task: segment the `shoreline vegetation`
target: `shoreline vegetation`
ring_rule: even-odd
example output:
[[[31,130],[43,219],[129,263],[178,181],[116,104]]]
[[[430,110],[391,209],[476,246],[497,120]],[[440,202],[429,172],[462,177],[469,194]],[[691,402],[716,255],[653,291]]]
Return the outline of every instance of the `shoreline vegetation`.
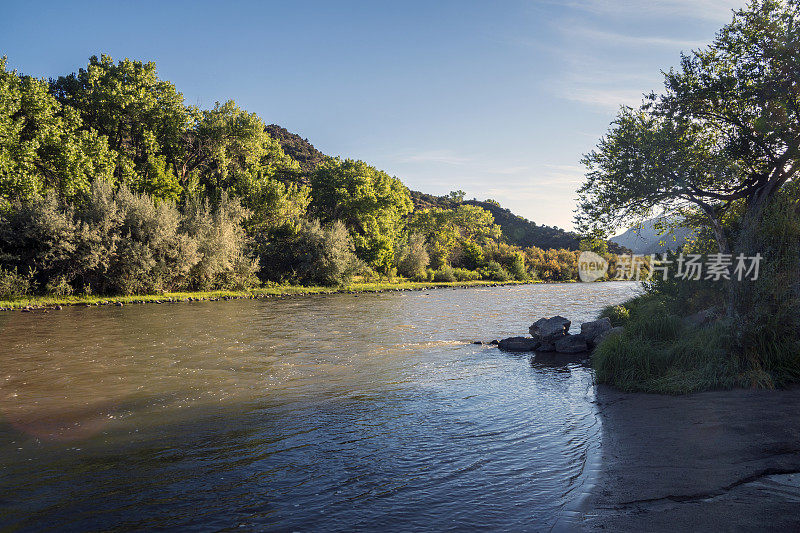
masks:
[[[238,107],[232,99],[205,109],[187,104],[175,85],[160,78],[153,62],[92,56],[84,69],[57,78],[39,79],[7,69],[7,58],[0,58],[0,300],[9,301],[88,301],[113,300],[125,295],[230,291],[241,294],[269,293],[272,286],[343,287],[360,280],[404,279],[438,283],[565,281],[576,279],[578,252],[589,246],[615,265],[622,250],[605,240],[582,240],[577,234],[519,218],[493,200],[466,200],[462,190],[438,197],[410,191],[401,180],[363,161],[329,156],[317,151],[309,142]]]
[[[576,225],[585,233],[595,229],[599,234],[658,213],[668,224],[693,230],[693,237],[676,253],[661,258],[652,268],[665,273],[645,283],[645,294],[623,304],[606,309],[600,314],[625,330],[601,343],[591,358],[597,381],[626,391],[678,394],[732,388],[774,389],[800,382],[800,120],[800,95],[796,89],[800,62],[800,3],[775,0],[751,0],[744,9],[737,10],[708,46],[683,54],[680,65],[664,72],[664,91],[644,96],[641,107],[622,107],[607,133],[583,161],[588,171],[579,195]],[[753,277],[737,275],[734,266],[740,258],[758,258],[760,265]],[[691,274],[686,257],[708,258],[709,269]]]
[[[473,288],[507,286],[546,283],[542,281],[513,281],[499,282],[480,280],[461,282],[420,282],[403,280],[399,281],[355,282],[341,287],[275,284],[255,289],[236,291],[221,290],[186,292],[168,292],[161,294],[109,296],[81,295],[59,296],[34,296],[11,301],[0,301],[0,311],[41,310],[53,309],[59,306],[97,306],[110,305],[175,303],[195,301],[213,301],[239,299],[257,299],[278,297],[341,294],[360,294],[407,291],[419,291],[450,288]],[[561,281],[556,283],[572,283],[575,281]]]

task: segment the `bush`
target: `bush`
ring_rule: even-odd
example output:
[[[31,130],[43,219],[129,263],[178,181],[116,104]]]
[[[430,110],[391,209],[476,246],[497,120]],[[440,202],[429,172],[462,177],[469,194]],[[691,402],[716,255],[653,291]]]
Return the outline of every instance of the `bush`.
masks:
[[[297,226],[289,225],[274,230],[268,235],[261,235],[262,242],[259,246],[259,255],[261,263],[260,276],[266,281],[274,281],[307,284],[319,284],[331,286],[347,284],[362,266],[355,256],[353,242],[345,226],[340,222],[336,222],[328,228],[322,228],[319,222],[315,221],[301,221]]]
[[[64,278],[71,282],[82,265],[75,259],[78,248],[79,228],[75,223],[73,209],[63,205],[53,191],[44,196],[34,197],[28,203],[17,202],[5,208],[0,214],[0,267],[13,271],[32,272],[31,288],[46,286],[51,279]]]
[[[457,281],[470,281],[479,280],[481,276],[479,272],[471,270],[460,268],[454,268],[453,273]]]
[[[133,193],[124,185],[115,190],[110,184],[97,181],[79,208],[75,209],[61,201],[53,194],[5,207],[0,214],[0,267],[13,271],[26,270],[36,273],[29,282],[29,291],[37,287],[49,295],[64,296],[74,293],[76,289],[86,293],[140,294],[186,289],[246,288],[258,282],[254,276],[258,264],[246,253],[248,242],[241,224],[247,213],[239,204],[223,195],[217,208],[212,210],[207,203],[188,203],[184,215],[171,202],[163,201],[155,202],[149,195]]]
[[[456,277],[454,271],[451,267],[446,266],[441,269],[434,272],[433,277],[433,282],[456,282]]]
[[[630,318],[630,311],[623,305],[613,305],[605,308],[600,312],[599,318],[605,317],[609,318],[613,327],[617,327],[625,325]]]
[[[426,269],[430,262],[430,258],[426,248],[426,244],[424,236],[416,233],[409,236],[408,243],[402,247],[399,255],[397,271],[404,277],[412,279],[422,279],[426,274]]]
[[[212,210],[207,201],[192,200],[188,202],[185,211],[185,218],[182,224],[184,231],[195,240],[200,258],[189,273],[189,284],[192,289],[199,290],[229,289],[242,290],[258,285],[256,274],[258,270],[258,261],[245,252],[249,243],[242,224],[249,213],[237,200],[230,199],[224,192],[218,206]]]
[[[530,279],[530,277],[526,269],[524,257],[521,253],[516,253],[514,256],[508,267],[509,274],[515,279],[519,281],[526,281]]]
[[[33,273],[30,271],[28,275],[22,275],[18,273],[16,269],[12,270],[4,270],[0,267],[0,300],[10,300],[23,297],[31,293],[32,287],[32,283]]]
[[[490,261],[487,266],[480,270],[480,274],[482,278],[488,280],[504,282],[510,280],[511,276],[497,261]]]

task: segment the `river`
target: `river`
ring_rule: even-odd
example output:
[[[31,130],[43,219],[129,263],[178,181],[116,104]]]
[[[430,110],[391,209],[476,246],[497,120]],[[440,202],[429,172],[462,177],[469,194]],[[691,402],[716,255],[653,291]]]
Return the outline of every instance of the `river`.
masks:
[[[56,313],[0,313],[0,529],[126,530],[130,529],[259,530],[391,530],[547,529],[560,522],[591,484],[591,458],[601,444],[591,370],[577,363],[560,365],[470,342],[527,334],[527,327],[539,317],[560,314],[573,320],[573,331],[605,305],[626,300],[639,290],[630,282],[551,284],[353,295],[343,294],[272,299],[110,307],[70,307]]]

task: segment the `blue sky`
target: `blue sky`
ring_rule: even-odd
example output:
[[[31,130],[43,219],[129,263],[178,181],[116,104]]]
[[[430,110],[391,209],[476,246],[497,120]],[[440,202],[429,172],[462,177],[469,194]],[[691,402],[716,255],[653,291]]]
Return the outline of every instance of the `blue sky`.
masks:
[[[173,81],[189,103],[205,107],[232,98],[242,107],[304,136],[325,153],[362,159],[402,179],[410,188],[440,195],[461,188],[469,198],[494,198],[511,210],[538,223],[569,228],[583,171],[579,161],[604,133],[620,105],[638,103],[642,93],[661,88],[661,71],[678,64],[680,52],[705,45],[745,0],[613,0],[519,1],[477,2],[242,2],[19,2],[4,6],[0,27],[0,53],[8,56],[10,66],[30,75],[50,77],[78,70],[93,53],[156,61],[161,77]]]

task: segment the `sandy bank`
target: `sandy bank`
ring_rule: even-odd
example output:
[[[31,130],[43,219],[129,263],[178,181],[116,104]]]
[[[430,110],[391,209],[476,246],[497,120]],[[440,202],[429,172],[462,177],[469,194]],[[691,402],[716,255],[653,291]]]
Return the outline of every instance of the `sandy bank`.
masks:
[[[597,399],[602,427],[602,444],[596,482],[584,504],[577,526],[585,530],[635,531],[728,530],[745,531],[766,530],[800,531],[800,387],[779,391],[744,390],[711,392],[682,396],[627,394],[599,385]]]

